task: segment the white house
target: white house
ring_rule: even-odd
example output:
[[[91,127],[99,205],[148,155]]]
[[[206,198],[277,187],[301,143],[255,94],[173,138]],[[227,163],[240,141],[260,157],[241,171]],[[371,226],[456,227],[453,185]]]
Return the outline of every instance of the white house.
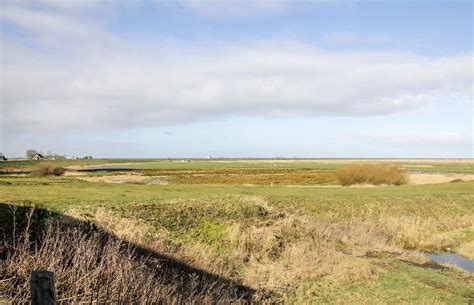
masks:
[[[45,158],[42,154],[38,153],[36,154],[32,157],[32,160],[38,160],[36,161],[42,160],[46,159]]]

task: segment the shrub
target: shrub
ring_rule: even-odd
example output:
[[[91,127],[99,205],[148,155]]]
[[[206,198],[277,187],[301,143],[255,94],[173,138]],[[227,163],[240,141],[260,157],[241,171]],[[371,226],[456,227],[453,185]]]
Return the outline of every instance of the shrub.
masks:
[[[358,165],[352,165],[336,170],[335,175],[339,183],[345,186],[357,184],[368,184],[379,185],[383,184],[390,185],[400,185],[408,183],[408,177],[406,171],[398,166],[390,165],[378,165],[360,164]]]
[[[66,170],[65,169],[61,167],[57,167],[49,164],[42,164],[33,169],[32,174],[32,175],[36,177],[51,176],[60,176],[64,174]]]

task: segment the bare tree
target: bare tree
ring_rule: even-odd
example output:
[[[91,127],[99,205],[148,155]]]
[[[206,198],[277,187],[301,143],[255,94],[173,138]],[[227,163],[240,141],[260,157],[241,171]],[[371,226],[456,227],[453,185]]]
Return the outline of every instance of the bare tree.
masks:
[[[28,149],[26,152],[26,157],[29,159],[31,159],[39,152],[33,149]]]

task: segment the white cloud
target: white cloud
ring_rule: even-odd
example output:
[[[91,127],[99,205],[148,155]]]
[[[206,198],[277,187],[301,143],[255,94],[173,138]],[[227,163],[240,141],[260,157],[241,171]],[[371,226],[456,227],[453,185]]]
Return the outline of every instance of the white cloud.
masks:
[[[287,9],[290,1],[286,0],[241,0],[227,1],[193,0],[177,0],[177,3],[182,6],[189,8],[198,14],[209,17],[225,18],[230,16],[239,17],[267,14],[281,13]]]
[[[32,10],[21,6],[13,6],[2,15],[2,19],[18,26],[28,34],[23,37],[28,43],[19,42],[7,33],[2,33],[2,109],[1,118],[5,133],[16,134],[36,131],[109,129],[182,123],[240,115],[245,116],[368,116],[399,112],[418,107],[440,99],[471,100],[472,72],[472,53],[433,58],[411,53],[388,51],[366,52],[359,51],[329,52],[310,45],[287,41],[273,41],[229,46],[191,45],[172,46],[168,45],[146,50],[128,44],[102,28],[99,23],[84,23],[83,19],[68,13]]]
[[[474,133],[463,132],[445,131],[440,131],[434,132],[418,132],[402,133],[380,134],[375,134],[369,137],[370,138],[377,141],[377,142],[388,143],[399,146],[402,145],[409,145],[420,144],[429,146],[452,145],[470,144],[474,135]]]
[[[9,4],[8,2],[2,6],[1,15],[1,21],[7,24],[12,25],[21,30],[24,35],[12,36],[2,33],[2,40],[18,40],[21,36],[24,44],[35,47],[43,51],[55,51],[58,49],[71,52],[77,50],[82,54],[86,48],[90,48],[93,53],[98,48],[113,45],[117,45],[121,42],[117,37],[108,33],[102,29],[102,25],[100,21],[92,18],[85,12],[81,10],[77,11],[66,11],[51,9],[47,6],[41,6],[33,10],[29,6]]]
[[[78,22],[71,20],[68,16],[64,16],[56,14],[51,14],[50,12],[39,10],[31,10],[16,6],[4,6],[2,9],[2,19],[7,22],[11,23],[26,30],[37,32],[44,32],[52,36],[68,34],[76,37],[81,37],[87,34],[87,23],[82,27]]]
[[[326,43],[333,44],[341,45],[354,44],[385,44],[393,41],[391,38],[385,35],[361,35],[356,33],[345,31],[340,32],[333,32],[326,35],[322,37],[322,41]]]
[[[422,132],[416,131],[392,133],[394,132],[372,134],[367,136],[368,142],[375,143],[378,147],[382,147],[389,154],[400,157],[405,156],[414,157],[414,155],[407,154],[407,152],[413,153],[418,150],[421,157],[436,157],[443,155],[446,157],[455,157],[464,156],[474,158],[474,133],[471,131],[451,131],[439,130],[437,131]]]

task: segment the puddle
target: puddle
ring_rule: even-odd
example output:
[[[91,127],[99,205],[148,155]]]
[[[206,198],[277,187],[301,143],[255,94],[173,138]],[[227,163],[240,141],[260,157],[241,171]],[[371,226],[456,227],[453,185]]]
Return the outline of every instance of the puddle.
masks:
[[[100,166],[96,167],[89,167],[80,169],[77,171],[84,172],[103,172],[122,171],[131,171],[136,170],[136,169],[128,167],[112,166]]]
[[[459,268],[469,272],[473,272],[474,274],[474,261],[468,259],[456,254],[452,253],[422,253],[423,256],[430,260],[439,264],[448,264],[456,266]]]
[[[7,171],[0,170],[0,175],[22,175],[31,174],[32,171],[26,170],[5,170]]]

